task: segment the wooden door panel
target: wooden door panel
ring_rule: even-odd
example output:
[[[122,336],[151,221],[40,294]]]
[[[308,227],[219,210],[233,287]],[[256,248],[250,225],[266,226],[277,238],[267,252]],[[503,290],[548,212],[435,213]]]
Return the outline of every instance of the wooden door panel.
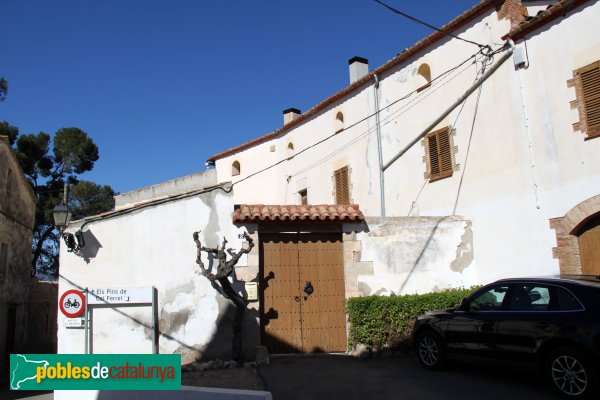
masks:
[[[261,322],[264,328],[264,340],[271,353],[284,353],[302,351],[302,333],[300,303],[295,300],[295,294],[298,290],[299,276],[297,250],[294,241],[275,240],[263,240],[263,256],[264,260],[263,281],[263,310]]]
[[[346,337],[345,294],[342,242],[340,234],[306,234],[283,235],[262,237],[261,245],[263,264],[262,279],[263,301],[261,322],[264,334],[263,341],[271,353],[296,351],[311,352],[342,352],[346,350]],[[311,283],[314,290],[310,295],[304,292],[307,281]]]
[[[299,244],[301,249],[300,266],[302,279],[301,284],[303,289],[306,281],[311,281],[314,288],[314,293],[303,300],[302,308],[303,318],[303,346],[305,351],[342,352],[346,350],[346,339],[344,279],[342,244],[340,235],[312,235],[307,238],[302,238]]]
[[[587,230],[579,236],[579,243],[582,268],[582,273],[585,274],[600,275],[600,218],[596,218],[597,221]]]

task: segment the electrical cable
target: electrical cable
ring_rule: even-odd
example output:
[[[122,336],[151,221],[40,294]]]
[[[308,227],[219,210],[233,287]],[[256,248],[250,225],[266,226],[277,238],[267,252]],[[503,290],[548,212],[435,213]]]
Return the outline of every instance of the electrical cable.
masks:
[[[369,119],[381,112],[416,93],[420,89],[415,89],[406,95],[394,101],[377,111],[353,123],[339,131],[326,137],[323,139],[301,150],[292,157],[285,158],[279,161],[253,173],[231,184],[232,187],[240,183],[277,166],[289,160],[289,159],[297,156],[321,144],[344,131],[348,130]],[[430,81],[432,83],[461,67],[462,66],[472,59],[478,57],[476,56],[483,52],[480,50],[469,57],[456,66],[449,69]]]
[[[462,38],[449,32],[436,27],[412,16],[396,9],[386,4],[379,0],[373,0],[393,12],[411,20],[446,35],[463,41],[477,46],[481,48],[485,48],[490,46],[480,44],[470,40]]]
[[[382,121],[383,125],[387,124],[403,115],[419,103],[427,98],[467,70],[471,66],[468,66],[455,75],[447,78],[449,81],[439,84],[439,86],[433,85],[425,92],[421,92],[421,96],[415,98],[391,114],[385,117]],[[364,132],[360,134],[349,142],[333,151],[316,162],[302,169],[291,174],[291,176],[296,176],[305,172],[321,164],[352,145],[366,137],[376,130],[376,126],[375,126],[368,129]],[[382,110],[390,106],[389,105],[382,109]],[[443,80],[438,81],[443,82]]]

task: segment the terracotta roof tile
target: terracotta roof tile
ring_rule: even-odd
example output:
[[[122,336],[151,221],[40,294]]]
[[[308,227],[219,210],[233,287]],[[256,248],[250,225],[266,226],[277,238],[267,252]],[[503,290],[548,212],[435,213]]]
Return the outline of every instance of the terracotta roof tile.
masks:
[[[253,205],[242,204],[236,206],[232,218],[234,223],[251,222],[286,221],[328,221],[359,222],[365,219],[357,204],[347,205]]]
[[[561,0],[550,6],[545,10],[541,11],[536,15],[528,18],[501,38],[505,40],[509,38],[515,40],[521,38],[527,34],[549,23],[555,19],[563,16],[567,13],[582,5],[593,0]]]

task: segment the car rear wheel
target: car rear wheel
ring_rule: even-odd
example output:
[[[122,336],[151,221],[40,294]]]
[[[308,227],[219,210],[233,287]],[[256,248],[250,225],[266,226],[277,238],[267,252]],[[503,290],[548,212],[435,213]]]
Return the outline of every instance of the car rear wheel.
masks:
[[[438,370],[443,368],[446,362],[445,353],[442,341],[437,334],[430,332],[424,332],[418,336],[415,349],[420,362],[426,369]]]
[[[558,348],[549,354],[545,367],[546,377],[556,391],[564,397],[572,399],[582,399],[591,398],[596,388],[596,377],[594,372],[592,366],[581,352],[575,349],[566,347],[562,348]]]

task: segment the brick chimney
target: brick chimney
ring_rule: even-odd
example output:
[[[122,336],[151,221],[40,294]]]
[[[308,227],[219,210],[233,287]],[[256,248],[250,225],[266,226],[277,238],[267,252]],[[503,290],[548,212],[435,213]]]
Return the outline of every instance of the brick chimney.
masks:
[[[496,7],[498,20],[507,19],[511,22],[511,29],[517,28],[519,24],[525,20],[528,15],[528,9],[523,5],[521,0],[504,0]]]
[[[359,80],[368,74],[368,60],[361,57],[356,56],[347,61],[349,65],[350,84],[351,84]]]

